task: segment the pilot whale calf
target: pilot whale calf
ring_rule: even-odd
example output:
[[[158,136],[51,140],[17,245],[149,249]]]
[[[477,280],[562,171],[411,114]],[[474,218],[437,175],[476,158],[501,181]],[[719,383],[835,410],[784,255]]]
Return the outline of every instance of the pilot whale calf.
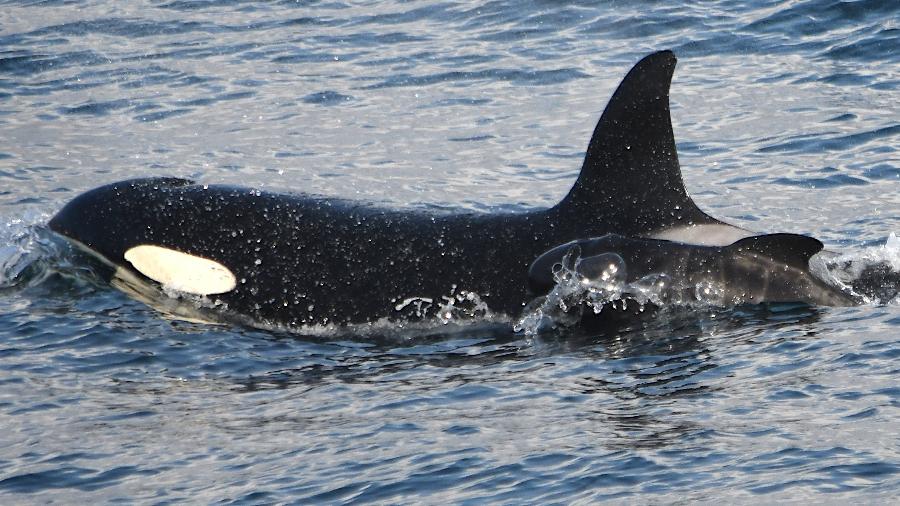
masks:
[[[180,292],[212,299],[229,313],[266,325],[352,324],[412,316],[432,317],[444,301],[456,299],[477,300],[493,313],[516,316],[530,299],[528,268],[541,255],[564,243],[608,234],[724,246],[754,234],[706,215],[689,197],[683,183],[669,113],[669,89],[676,61],[672,51],[660,51],[643,58],[629,71],[609,101],[593,133],[578,178],[566,196],[552,208],[518,213],[469,213],[443,214],[376,207],[359,202],[297,194],[282,194],[224,185],[203,185],[179,178],[147,178],[114,183],[91,190],[70,201],[49,223],[49,227],[121,271]]]

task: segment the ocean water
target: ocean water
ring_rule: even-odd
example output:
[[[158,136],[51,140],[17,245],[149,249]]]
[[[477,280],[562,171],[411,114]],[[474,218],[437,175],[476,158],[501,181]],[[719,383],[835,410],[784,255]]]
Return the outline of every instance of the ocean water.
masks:
[[[900,493],[900,305],[897,300],[900,217],[900,8],[895,0],[717,1],[685,6],[664,2],[466,2],[0,1],[0,433],[0,503],[327,503],[590,504],[605,500],[624,503],[891,503]],[[48,233],[46,222],[66,201],[94,186],[133,177],[161,175],[365,200],[394,207],[463,211],[523,210],[555,204],[574,182],[593,126],[618,82],[639,57],[667,47],[680,57],[671,92],[673,122],[687,189],[704,210],[728,222],[760,232],[795,232],[813,235],[844,256],[840,273],[860,279],[853,266],[882,266],[869,275],[870,303],[848,309],[779,304],[763,306],[673,308],[614,333],[593,333],[574,327],[543,333],[512,332],[509,323],[467,322],[401,331],[377,338],[344,332],[280,332],[180,321],[102,284],[89,262]]]

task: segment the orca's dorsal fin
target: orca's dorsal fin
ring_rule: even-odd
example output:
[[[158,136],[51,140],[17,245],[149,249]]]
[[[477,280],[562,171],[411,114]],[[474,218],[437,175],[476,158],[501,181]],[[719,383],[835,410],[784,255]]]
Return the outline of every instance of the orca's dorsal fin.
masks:
[[[803,235],[784,233],[777,233],[744,238],[726,247],[726,250],[757,253],[796,268],[805,269],[809,268],[809,261],[811,257],[823,249],[823,245],[819,240]]]
[[[676,62],[674,54],[667,50],[651,54],[638,62],[625,77],[611,98],[595,129],[588,147],[580,175],[569,193],[556,208],[563,213],[578,219],[583,216],[601,216],[611,227],[606,231],[630,235],[640,235],[667,227],[721,223],[702,212],[687,194],[682,178],[671,124],[669,104],[669,89]]]

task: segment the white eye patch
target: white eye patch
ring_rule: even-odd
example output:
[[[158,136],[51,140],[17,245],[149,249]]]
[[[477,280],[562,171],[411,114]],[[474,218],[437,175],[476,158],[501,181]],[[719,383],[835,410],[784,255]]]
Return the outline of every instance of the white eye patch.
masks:
[[[230,270],[218,262],[163,247],[151,245],[139,245],[128,250],[124,257],[138,272],[168,288],[196,295],[208,295],[225,293],[234,289],[236,285],[236,278]]]

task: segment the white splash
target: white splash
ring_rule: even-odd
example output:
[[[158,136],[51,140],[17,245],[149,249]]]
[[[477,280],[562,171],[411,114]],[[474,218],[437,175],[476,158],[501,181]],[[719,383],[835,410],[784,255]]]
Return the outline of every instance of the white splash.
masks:
[[[735,301],[727,301],[724,287],[710,281],[689,285],[682,284],[664,273],[654,273],[629,282],[626,263],[618,254],[610,253],[590,257],[590,263],[583,263],[577,248],[573,248],[554,269],[553,278],[556,284],[547,295],[536,299],[525,308],[523,315],[514,326],[514,330],[532,336],[554,328],[574,326],[580,321],[584,311],[589,310],[596,314],[606,311],[626,311],[638,313],[645,311],[648,304],[656,306],[722,306]]]
[[[449,296],[443,296],[442,301],[438,308],[438,318],[445,325],[453,322],[486,319],[492,316],[487,304],[480,297],[477,293],[465,290],[456,291],[456,286],[454,285]]]
[[[453,322],[457,323],[466,321],[490,319],[492,315],[487,305],[477,293],[466,290],[458,290],[458,286],[452,285],[449,295],[442,296],[440,300],[424,297],[413,297],[405,299],[395,305],[395,309],[398,313],[412,310],[409,316],[418,319],[436,318],[445,325]]]
[[[537,298],[524,309],[523,315],[514,326],[515,332],[523,332],[529,336],[537,334],[543,330],[561,325],[566,326],[574,324],[580,317],[583,304],[589,307],[598,314],[607,304],[621,299],[627,283],[627,269],[624,261],[618,254],[606,253],[601,261],[592,262],[596,267],[586,275],[578,269],[581,261],[577,248],[573,248],[562,258],[562,263],[554,266],[553,278],[556,284],[546,296]]]
[[[891,232],[883,245],[868,247],[861,250],[842,254],[818,255],[811,263],[812,272],[825,281],[850,290],[864,299],[866,303],[900,305],[900,238]]]

